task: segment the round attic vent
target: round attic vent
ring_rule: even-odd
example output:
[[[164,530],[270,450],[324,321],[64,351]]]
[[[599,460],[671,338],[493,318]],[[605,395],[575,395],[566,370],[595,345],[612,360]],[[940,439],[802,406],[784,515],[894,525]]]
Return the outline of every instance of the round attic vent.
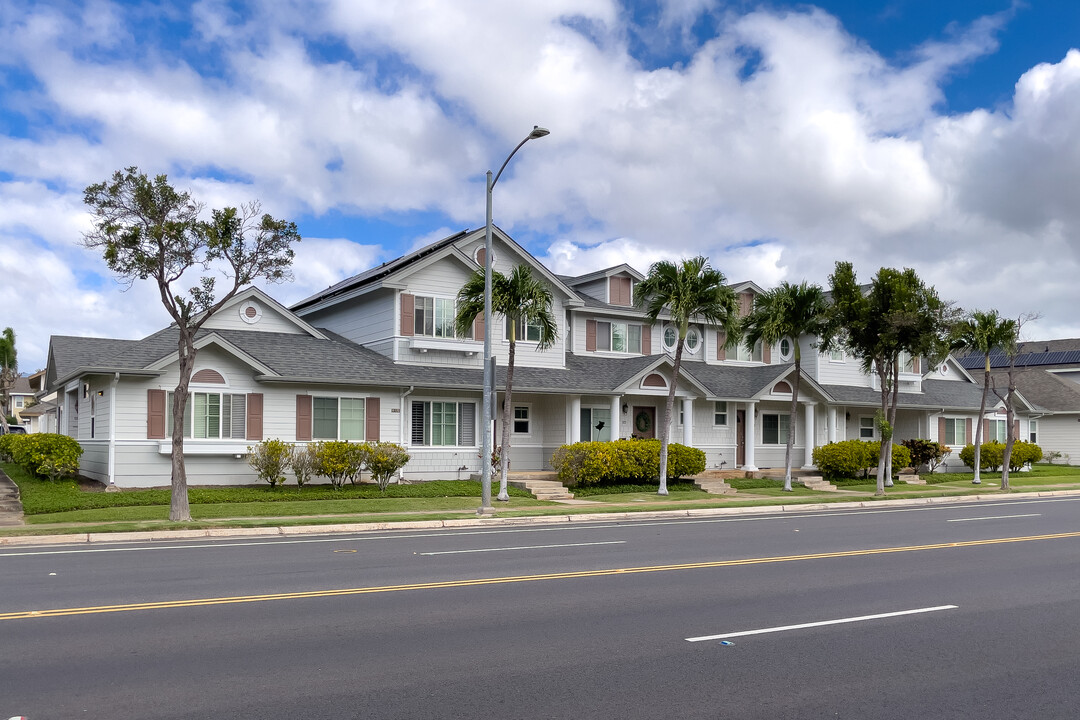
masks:
[[[239,314],[242,321],[249,324],[255,324],[262,318],[262,311],[259,305],[251,300],[242,304],[239,309]]]

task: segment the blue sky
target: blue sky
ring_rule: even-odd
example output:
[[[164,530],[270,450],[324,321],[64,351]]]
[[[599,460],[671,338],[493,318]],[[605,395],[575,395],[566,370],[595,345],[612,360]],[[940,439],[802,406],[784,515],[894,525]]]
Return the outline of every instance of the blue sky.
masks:
[[[1080,336],[1073,309],[1080,213],[1074,198],[1080,172],[1080,3],[1027,0],[774,3],[679,0],[645,3],[594,0],[399,2],[360,3],[341,0],[256,2],[124,3],[99,1],[7,3],[0,7],[0,274],[0,325],[16,328],[22,371],[42,367],[50,334],[140,337],[167,323],[153,288],[142,284],[123,292],[97,257],[77,244],[88,225],[81,189],[128,165],[162,173],[213,207],[259,199],[268,212],[297,221],[302,235],[293,283],[268,289],[286,303],[441,236],[483,223],[484,177],[536,123],[553,133],[519,152],[496,189],[495,220],[556,272],[584,272],[627,260],[643,271],[656,259],[703,253],[732,280],[825,282],[835,260],[850,259],[867,279],[881,265],[910,266],[962,307],[1042,314],[1027,330],[1031,338]]]

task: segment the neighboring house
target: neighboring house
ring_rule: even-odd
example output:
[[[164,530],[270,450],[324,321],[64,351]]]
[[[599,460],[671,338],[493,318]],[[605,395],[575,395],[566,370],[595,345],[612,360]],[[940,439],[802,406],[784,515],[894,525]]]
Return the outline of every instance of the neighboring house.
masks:
[[[1034,442],[1042,448],[1045,454],[1053,452],[1063,453],[1062,458],[1056,461],[1080,465],[1080,339],[1057,340],[1019,343],[1014,374],[1017,390],[1028,406],[1027,417],[1016,425],[1016,438]],[[1007,392],[1009,358],[1002,353],[994,353],[990,356],[992,373],[992,388],[1003,395]],[[973,353],[959,360],[981,384],[985,359]],[[999,438],[1004,441],[1004,411],[1000,401],[994,417],[988,415]]]
[[[35,401],[35,392],[31,385],[31,379],[27,376],[18,376],[9,391],[9,404],[10,416],[14,417],[17,424],[29,427],[29,420],[23,417],[23,411],[33,405]]]
[[[248,445],[269,437],[298,442],[333,439],[394,441],[407,446],[412,458],[402,473],[411,479],[462,478],[479,471],[484,320],[478,318],[468,338],[454,336],[455,297],[460,287],[484,262],[484,231],[458,233],[341,282],[287,309],[256,288],[242,292],[201,329],[186,426],[185,455],[191,484],[250,483],[255,479],[245,460]],[[500,229],[496,229],[493,264],[503,274],[525,262],[550,288],[560,337],[548,351],[536,351],[536,328],[518,327],[511,458],[513,471],[545,469],[558,446],[577,441],[656,436],[671,382],[676,386],[672,439],[704,450],[709,468],[748,469],[782,467],[788,430],[794,342],[801,343],[803,370],[795,443],[797,465],[809,466],[813,447],[834,440],[877,437],[873,419],[880,395],[857,361],[838,353],[819,353],[812,338],[786,338],[773,346],[729,347],[718,329],[699,322],[691,327],[680,377],[672,377],[675,332],[662,318],[652,326],[634,305],[634,288],[643,275],[625,264],[577,277],[554,275]],[[133,487],[168,484],[171,441],[170,394],[177,381],[176,330],[167,328],[139,341],[54,336],[50,348],[46,389],[57,392],[59,428],[83,444],[82,472],[91,477]],[[958,447],[968,442],[980,399],[980,386],[952,359],[935,368],[923,368],[920,357],[904,359],[896,437],[928,437]],[[504,385],[508,332],[502,316],[494,317],[492,332],[498,386]],[[744,312],[762,289],[751,282],[733,284]]]

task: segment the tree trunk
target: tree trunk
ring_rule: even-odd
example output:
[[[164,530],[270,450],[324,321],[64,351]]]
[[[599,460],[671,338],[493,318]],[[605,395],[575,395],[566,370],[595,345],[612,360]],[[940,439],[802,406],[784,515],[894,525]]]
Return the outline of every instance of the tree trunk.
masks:
[[[496,499],[502,501],[510,501],[507,488],[511,431],[513,421],[512,394],[512,388],[515,359],[516,342],[513,336],[514,332],[512,329],[508,358],[506,386],[503,409],[502,440],[500,451],[500,489]]]
[[[170,520],[176,522],[191,522],[184,454],[184,415],[188,400],[188,390],[197,350],[193,345],[193,337],[186,336],[185,330],[181,328],[178,342],[179,360],[179,380],[174,392],[172,408],[173,423],[171,457],[171,483]]]
[[[786,445],[785,468],[785,475],[783,491],[792,493],[792,459],[794,442],[797,424],[799,381],[800,359],[796,348],[795,353],[795,377],[792,384],[792,397],[790,411],[788,435]],[[811,444],[808,439],[803,443],[809,452]]]
[[[885,487],[893,487],[893,482],[892,478],[893,442],[892,438],[895,436],[896,418],[898,401],[899,373],[899,363],[894,361],[892,370],[893,376],[891,391],[892,395],[890,402],[888,420],[890,427],[890,436],[888,442],[883,442],[882,447],[882,452],[885,456],[885,463],[886,477],[884,483]]]
[[[668,451],[671,419],[672,417],[674,400],[684,344],[684,338],[680,337],[677,344],[673,368],[673,375],[665,407],[663,422],[660,429],[661,443],[659,466],[659,495],[668,495],[667,481]]]
[[[990,382],[990,363],[988,352],[985,356],[984,385],[981,400],[979,414],[976,420],[976,426],[974,436],[974,471],[973,484],[981,484],[981,450],[983,419],[985,412],[986,403]]]
[[[1014,379],[1015,357],[1011,355],[1008,376],[1009,385],[1005,403],[1006,407],[1007,439],[1003,460],[1001,490],[1010,490],[1009,478],[1011,455],[1016,438],[1014,434],[1014,416],[1013,403],[1016,389]]]
[[[877,470],[875,495],[884,495],[885,459],[884,447],[887,441],[891,442],[891,429],[888,433],[889,439],[885,437],[887,433],[883,425],[881,431],[881,445]],[[887,425],[888,399],[888,371],[883,362],[877,362],[877,367],[880,386],[881,400],[881,418]]]

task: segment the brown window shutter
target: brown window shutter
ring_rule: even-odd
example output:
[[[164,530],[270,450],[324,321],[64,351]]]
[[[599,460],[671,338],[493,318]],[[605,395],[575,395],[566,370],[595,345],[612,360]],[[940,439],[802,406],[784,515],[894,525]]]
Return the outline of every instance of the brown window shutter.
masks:
[[[982,432],[981,439],[982,443],[986,443],[990,432],[989,425],[989,420],[984,419],[983,422]]]
[[[595,320],[590,319],[586,321],[586,336],[585,340],[586,344],[586,351],[596,351],[596,338],[597,324]]]
[[[410,294],[402,293],[400,297],[401,299],[401,323],[400,334],[403,336],[414,336],[414,295]]]
[[[365,440],[371,442],[378,442],[380,439],[380,397],[368,397],[365,401]]]
[[[943,445],[947,445],[952,444],[951,437],[946,443],[945,433],[946,435],[946,418],[942,417],[939,417],[938,422],[938,442]]]
[[[166,435],[166,400],[167,394],[165,390],[148,389],[147,423],[147,439],[164,439]]]
[[[771,355],[771,345],[763,342],[762,345],[762,359],[765,364],[771,364],[772,360]]]
[[[1015,440],[1019,440],[1020,424],[1019,420],[1014,420],[1013,427],[1013,437]]]
[[[642,327],[641,339],[642,343],[642,355],[652,355],[651,346],[652,326],[643,324]]]
[[[753,304],[753,294],[750,292],[743,292],[739,294],[739,312],[740,316],[745,316],[750,314]]]
[[[717,331],[717,353],[716,360],[726,360],[726,333],[722,331]]]
[[[921,373],[920,366],[921,366],[920,362],[920,358],[917,356],[913,358],[913,372],[917,374]]]
[[[618,277],[609,277],[609,303],[613,305],[619,305],[626,306],[630,305],[630,278]]]
[[[246,397],[246,411],[247,415],[246,432],[246,440],[262,441],[263,437],[263,403],[264,397],[262,393],[249,393]]]
[[[312,438],[312,397],[309,395],[296,395],[296,441],[310,441]]]
[[[972,444],[972,419],[969,418],[965,419],[966,444]]]
[[[473,327],[473,340],[483,340],[484,338],[485,325],[484,318],[484,314],[480,312],[474,320]]]

